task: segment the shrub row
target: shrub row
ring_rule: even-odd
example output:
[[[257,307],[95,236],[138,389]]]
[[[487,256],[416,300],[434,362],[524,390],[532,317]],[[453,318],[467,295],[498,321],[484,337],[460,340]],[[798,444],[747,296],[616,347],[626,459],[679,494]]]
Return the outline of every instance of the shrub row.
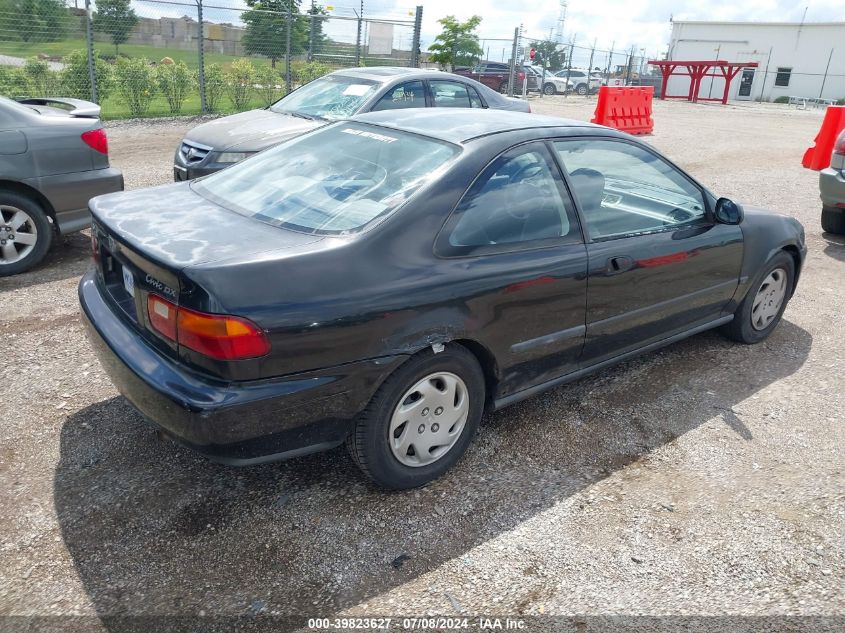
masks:
[[[135,117],[145,116],[154,98],[160,94],[165,100],[171,114],[180,114],[187,98],[199,91],[197,72],[191,70],[183,63],[166,58],[155,65],[142,58],[117,57],[113,65],[97,54],[95,58],[95,69],[100,103],[113,96]],[[61,96],[91,99],[91,87],[87,56],[84,51],[76,51],[64,58],[64,70],[52,71],[46,62],[36,59],[28,60],[23,68],[0,66],[0,95],[49,97]],[[255,97],[263,104],[268,105],[284,95],[284,78],[279,71],[266,65],[254,65],[249,59],[237,59],[227,69],[215,64],[207,65],[205,71],[206,108],[212,112],[220,111],[223,95],[227,96],[236,110],[245,110]],[[293,81],[298,84],[306,83],[329,72],[331,68],[319,62],[293,62],[291,68]]]

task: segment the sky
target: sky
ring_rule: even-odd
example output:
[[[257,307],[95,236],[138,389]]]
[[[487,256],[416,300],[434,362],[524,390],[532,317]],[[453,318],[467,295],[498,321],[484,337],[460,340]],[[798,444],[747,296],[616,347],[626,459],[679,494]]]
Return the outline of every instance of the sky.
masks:
[[[598,50],[613,49],[620,52],[634,47],[639,55],[660,56],[666,51],[671,31],[670,16],[677,20],[791,21],[800,22],[805,11],[807,22],[845,21],[845,0],[710,0],[706,3],[693,0],[651,0],[636,2],[629,0],[568,0],[562,40],[567,43],[573,39],[583,57],[594,42]],[[422,49],[426,49],[441,30],[437,20],[449,14],[464,20],[475,14],[483,16],[478,32],[483,46],[493,61],[511,53],[507,41],[513,37],[514,28],[522,24],[526,39],[543,39],[555,34],[561,7],[558,0],[535,0],[519,3],[512,0],[488,0],[457,3],[453,0],[364,0],[364,14],[412,21],[414,5],[423,4]],[[214,10],[213,6],[244,7],[244,0],[205,0],[207,20],[237,22],[238,11]],[[179,16],[185,13],[180,6],[164,2],[146,3],[140,0],[132,4],[142,9],[138,14]],[[330,14],[352,17],[361,0],[318,0],[318,4],[334,6]],[[335,22],[341,39],[346,39],[355,30],[354,23]],[[402,36],[402,48],[409,47],[408,37]],[[193,5],[193,0],[174,0],[180,3]],[[304,9],[310,0],[300,0]],[[332,36],[331,27],[326,31]]]

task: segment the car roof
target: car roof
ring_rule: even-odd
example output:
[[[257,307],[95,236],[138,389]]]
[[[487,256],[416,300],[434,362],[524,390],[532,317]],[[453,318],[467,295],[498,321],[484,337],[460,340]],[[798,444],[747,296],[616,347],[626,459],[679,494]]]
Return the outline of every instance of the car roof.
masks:
[[[436,74],[431,71],[410,67],[395,67],[386,66],[382,67],[366,67],[342,69],[335,71],[330,74],[337,75],[341,75],[374,80],[381,82],[385,82],[400,76],[410,75],[419,76],[427,73]]]
[[[460,144],[482,136],[528,129],[565,128],[595,128],[602,131],[606,128],[581,121],[528,113],[489,109],[465,108],[434,108],[418,109],[414,108],[372,112],[353,116],[353,120],[420,134],[446,141]]]

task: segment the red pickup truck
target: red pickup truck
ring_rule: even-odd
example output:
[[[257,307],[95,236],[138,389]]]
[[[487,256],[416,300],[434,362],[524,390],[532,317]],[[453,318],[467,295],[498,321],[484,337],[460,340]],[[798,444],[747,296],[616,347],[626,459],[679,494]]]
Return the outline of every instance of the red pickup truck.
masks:
[[[509,75],[509,64],[497,62],[482,61],[472,68],[459,68],[451,71],[455,74],[471,78],[503,94],[507,92]],[[522,67],[518,67],[515,78],[514,91],[520,94],[525,76],[525,71]],[[528,75],[528,90],[537,90],[538,83],[532,72]]]

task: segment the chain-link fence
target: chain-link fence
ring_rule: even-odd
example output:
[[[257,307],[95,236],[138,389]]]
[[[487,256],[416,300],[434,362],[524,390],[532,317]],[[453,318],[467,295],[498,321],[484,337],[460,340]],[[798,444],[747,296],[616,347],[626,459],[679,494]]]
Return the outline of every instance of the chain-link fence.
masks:
[[[545,81],[548,86],[553,75],[563,80],[569,88],[565,90],[555,89],[556,93],[576,93],[588,96],[595,93],[599,85],[654,85],[658,91],[660,87],[659,72],[646,63],[651,58],[645,48],[632,47],[624,48],[600,48],[594,43],[586,45],[574,35],[565,40],[556,38],[552,33],[535,34],[518,27],[510,37],[485,34],[479,38],[483,61],[510,64],[515,75],[519,66],[527,64],[546,73]],[[525,90],[539,92],[544,79],[542,74],[538,81],[525,81]],[[513,94],[524,96],[523,86],[517,80],[513,84]],[[536,55],[533,61],[530,57],[530,49],[535,47]],[[655,49],[650,55],[656,56],[660,53]]]
[[[100,102],[104,118],[192,114],[202,112],[233,112],[268,105],[299,85],[341,67],[366,66],[418,66],[422,7],[392,8],[375,13],[360,2],[353,5],[319,4],[312,0],[65,0],[0,0],[0,95],[44,97],[68,96]]]

